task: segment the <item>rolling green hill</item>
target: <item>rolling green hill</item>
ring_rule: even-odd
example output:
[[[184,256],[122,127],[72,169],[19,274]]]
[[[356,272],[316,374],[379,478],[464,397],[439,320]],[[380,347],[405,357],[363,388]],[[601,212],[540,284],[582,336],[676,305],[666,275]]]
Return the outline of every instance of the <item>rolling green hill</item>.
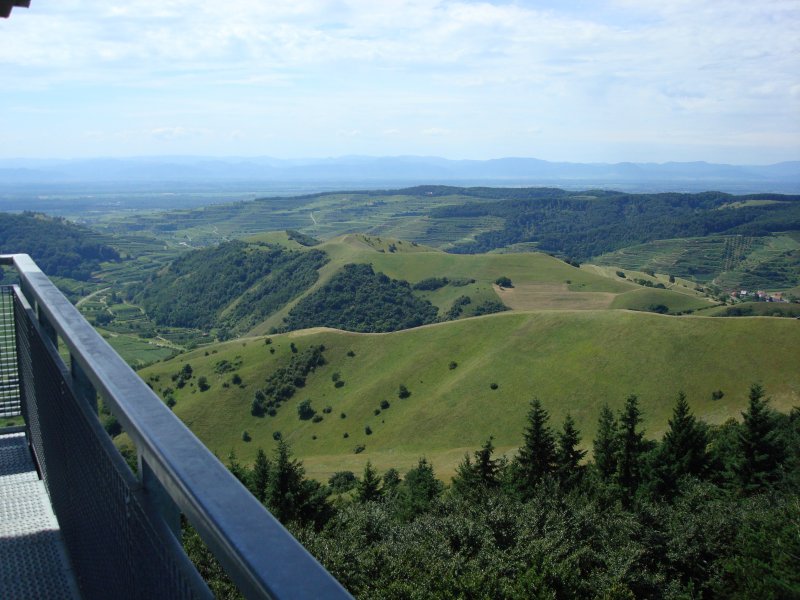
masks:
[[[450,253],[411,242],[361,234],[348,234],[311,247],[299,243],[285,232],[271,232],[186,253],[140,287],[136,298],[153,320],[162,325],[200,328],[206,331],[219,328],[259,335],[273,331],[326,325],[361,331],[386,331],[407,325],[484,314],[505,306],[514,310],[627,308],[637,310],[650,310],[652,306],[664,306],[672,314],[709,306],[710,302],[685,285],[675,285],[669,290],[644,290],[630,281],[616,277],[613,272],[590,266],[579,268],[545,254],[532,252],[467,255]],[[342,288],[346,265],[371,265],[375,273],[413,284],[432,278],[447,278],[447,284],[432,290],[406,289],[404,303],[414,313],[402,318],[388,314],[400,310],[394,293],[372,292],[348,299],[333,288]],[[330,312],[336,309],[363,316],[355,327],[353,319],[339,320]],[[514,287],[499,287],[494,283],[501,277],[510,277]],[[434,305],[435,315],[423,308],[425,301]],[[364,288],[347,284],[355,291]]]
[[[389,334],[355,334],[319,328],[264,338],[242,339],[198,350],[142,370],[142,376],[162,395],[168,387],[176,400],[175,412],[213,450],[223,457],[233,448],[241,459],[251,462],[258,446],[271,447],[276,430],[288,440],[311,474],[322,479],[338,470],[360,471],[368,458],[378,469],[411,467],[422,454],[431,459],[439,475],[448,479],[465,451],[476,449],[491,434],[500,451],[511,452],[519,445],[529,400],[536,395],[558,424],[569,410],[581,429],[586,447],[594,435],[598,410],[604,402],[619,410],[628,394],[639,394],[648,434],[658,436],[670,416],[676,392],[684,389],[697,416],[716,424],[739,414],[745,405],[749,385],[757,380],[766,387],[776,409],[787,410],[800,402],[800,323],[791,319],[677,317],[622,311],[542,311],[529,313],[507,313],[428,326]],[[273,371],[290,363],[292,343],[300,351],[322,343],[326,363],[307,376],[305,383],[274,417],[250,415],[252,397]],[[298,419],[297,404],[307,399],[322,421]],[[179,390],[173,380],[186,362],[192,365],[195,376]],[[210,389],[199,391],[200,376],[206,376]],[[399,385],[407,386],[411,397],[399,398]],[[711,400],[715,389],[725,392],[721,400]],[[242,431],[247,431],[253,441],[242,442]]]
[[[501,300],[514,310],[607,308],[616,294],[636,289],[636,285],[587,269],[577,268],[546,254],[531,252],[524,253],[467,255],[453,254],[411,242],[361,234],[348,234],[325,242],[314,248],[326,253],[331,260],[320,269],[320,279],[305,293],[310,294],[325,285],[346,264],[372,264],[375,271],[383,273],[390,277],[415,283],[430,277],[445,277],[458,281],[459,285],[451,284],[434,291],[420,291],[414,293],[436,305],[440,316],[444,316],[459,296],[469,296],[472,302],[464,308],[463,316],[469,316],[484,302]],[[250,331],[252,335],[266,334],[272,327],[280,328],[289,312],[303,295]],[[514,289],[501,290],[492,284],[499,276],[508,276],[514,283]]]
[[[228,327],[235,329],[256,324],[297,296],[314,283],[318,276],[317,271],[327,260],[324,254],[316,250],[300,252],[261,243],[247,244],[240,241],[231,241],[212,247],[186,253],[141,286],[136,299],[158,324],[206,329]]]

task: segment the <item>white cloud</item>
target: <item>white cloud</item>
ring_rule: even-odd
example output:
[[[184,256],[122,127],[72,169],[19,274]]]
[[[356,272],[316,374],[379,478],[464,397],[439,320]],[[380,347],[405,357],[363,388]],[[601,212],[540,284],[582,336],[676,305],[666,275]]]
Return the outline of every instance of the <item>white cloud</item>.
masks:
[[[120,129],[119,119],[162,140],[206,140],[212,150],[215,137],[236,130],[286,140],[286,149],[303,142],[325,154],[363,151],[369,135],[346,135],[342,132],[376,131],[398,144],[413,144],[413,136],[396,135],[401,130],[439,138],[442,152],[453,154],[474,147],[473,153],[519,154],[525,150],[512,134],[536,122],[538,139],[554,148],[565,139],[574,139],[575,160],[589,158],[580,142],[580,131],[598,130],[644,140],[646,131],[691,131],[699,138],[724,140],[720,133],[741,128],[799,135],[800,3],[786,0],[663,0],[655,4],[631,0],[598,0],[579,12],[553,2],[442,0],[336,0],[228,0],[130,0],[37,2],[2,25],[0,108],[31,105],[55,110],[85,131]],[[414,152],[414,147],[397,145],[384,152]],[[184,121],[182,129],[158,125]],[[16,125],[37,127],[31,118]],[[766,135],[758,144],[771,143]]]

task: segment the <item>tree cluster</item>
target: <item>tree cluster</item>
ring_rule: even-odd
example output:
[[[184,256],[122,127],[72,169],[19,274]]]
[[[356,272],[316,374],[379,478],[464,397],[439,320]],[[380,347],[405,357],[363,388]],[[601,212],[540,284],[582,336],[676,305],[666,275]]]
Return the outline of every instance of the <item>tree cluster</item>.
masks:
[[[428,301],[414,296],[409,282],[392,279],[382,273],[376,273],[370,264],[347,264],[326,285],[301,300],[290,312],[286,320],[286,327],[290,330],[324,326],[359,332],[384,332],[410,328],[433,322],[437,319],[437,309]]]
[[[575,422],[568,414],[558,431],[552,429],[543,403],[533,400],[525,424],[523,445],[514,457],[496,456],[492,438],[463,459],[448,489],[436,478],[431,464],[424,458],[402,478],[394,468],[380,475],[368,461],[360,478],[342,473],[331,479],[339,495],[335,502],[326,501],[327,487],[303,482],[302,466],[290,457],[287,445],[280,443],[272,462],[260,453],[252,470],[236,464],[230,468],[356,597],[425,598],[791,598],[799,596],[800,510],[800,408],[785,416],[770,410],[762,388],[754,384],[741,423],[733,420],[714,428],[693,417],[686,396],[679,394],[662,440],[646,439],[637,396],[629,396],[618,414],[604,406],[599,417],[593,461],[587,463]],[[213,580],[217,571],[203,563]]]
[[[251,415],[256,416],[264,416],[265,413],[274,416],[283,403],[293,397],[298,388],[304,387],[307,375],[326,362],[323,353],[326,348],[322,345],[313,345],[301,351],[293,352],[288,365],[278,368],[266,378],[266,385],[255,392],[251,405]],[[307,418],[311,418],[315,415],[309,401],[308,409],[311,411]],[[305,419],[306,410],[299,415]]]
[[[101,261],[120,261],[120,254],[107,243],[107,238],[84,227],[71,223],[65,219],[32,212],[27,212],[20,214],[0,213],[0,252],[5,253],[28,253],[46,274],[86,281],[99,269]]]
[[[191,327],[207,330],[214,328],[239,329],[246,328],[278,310],[313,284],[318,277],[318,269],[328,261],[327,255],[318,250],[290,251],[278,246],[263,245],[249,245],[240,241],[231,241],[209,248],[189,252],[172,262],[166,269],[151,277],[139,290],[135,299],[157,323],[170,326]],[[235,306],[228,308],[235,301]]]
[[[473,242],[457,246],[451,251],[465,253],[479,253],[521,242],[536,242],[541,249],[580,261],[625,247],[654,240],[715,235],[737,235],[764,236],[776,232],[800,229],[800,197],[769,194],[746,196],[733,196],[719,192],[691,193],[636,194],[608,191],[591,191],[592,199],[586,199],[587,192],[566,192],[562,190],[519,190],[511,196],[506,190],[496,191],[476,189],[463,191],[465,195],[481,198],[502,197],[499,201],[481,201],[435,208],[430,212],[433,218],[500,217],[505,220],[502,230],[480,233]],[[733,210],[718,210],[727,204],[754,199],[768,198],[780,200],[774,204],[741,206]]]

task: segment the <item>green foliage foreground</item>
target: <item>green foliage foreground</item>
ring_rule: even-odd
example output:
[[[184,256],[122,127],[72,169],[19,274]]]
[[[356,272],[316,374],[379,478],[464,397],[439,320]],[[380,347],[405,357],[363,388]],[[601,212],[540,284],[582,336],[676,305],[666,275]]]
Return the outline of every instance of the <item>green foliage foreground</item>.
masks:
[[[646,440],[636,396],[630,396],[618,415],[604,409],[599,429],[607,439],[596,442],[596,454],[606,451],[603,464],[581,464],[574,451],[581,437],[568,415],[559,434],[550,429],[549,416],[536,399],[532,402],[525,429],[525,445],[514,460],[494,459],[491,439],[471,457],[466,455],[450,488],[445,490],[424,458],[400,480],[393,468],[380,478],[369,462],[353,496],[341,495],[331,502],[326,487],[305,479],[302,464],[291,458],[287,444],[279,443],[271,461],[261,451],[252,470],[240,465],[233,454],[228,461],[232,471],[356,597],[365,598],[795,598],[800,594],[800,499],[800,408],[785,416],[770,410],[761,387],[753,384],[743,424],[733,420],[713,428],[693,417],[684,395],[680,394],[662,440]],[[227,598],[237,594],[195,536],[187,535],[186,548],[214,589]]]

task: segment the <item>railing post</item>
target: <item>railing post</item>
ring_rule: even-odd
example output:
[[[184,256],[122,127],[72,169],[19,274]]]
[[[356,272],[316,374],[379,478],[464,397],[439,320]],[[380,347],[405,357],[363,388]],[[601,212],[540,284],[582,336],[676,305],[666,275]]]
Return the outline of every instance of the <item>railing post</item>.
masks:
[[[42,330],[48,338],[53,344],[56,349],[58,348],[58,336],[56,330],[50,322],[43,310],[37,300],[36,307],[37,317]]]
[[[97,391],[74,356],[70,353],[70,366],[73,389],[77,396],[81,399],[87,402],[94,415],[98,413]]]
[[[138,471],[142,485],[146,494],[150,499],[153,505],[158,511],[169,529],[180,542],[181,538],[181,512],[177,505],[169,495],[161,483],[152,471],[146,460],[140,451],[138,454]]]

